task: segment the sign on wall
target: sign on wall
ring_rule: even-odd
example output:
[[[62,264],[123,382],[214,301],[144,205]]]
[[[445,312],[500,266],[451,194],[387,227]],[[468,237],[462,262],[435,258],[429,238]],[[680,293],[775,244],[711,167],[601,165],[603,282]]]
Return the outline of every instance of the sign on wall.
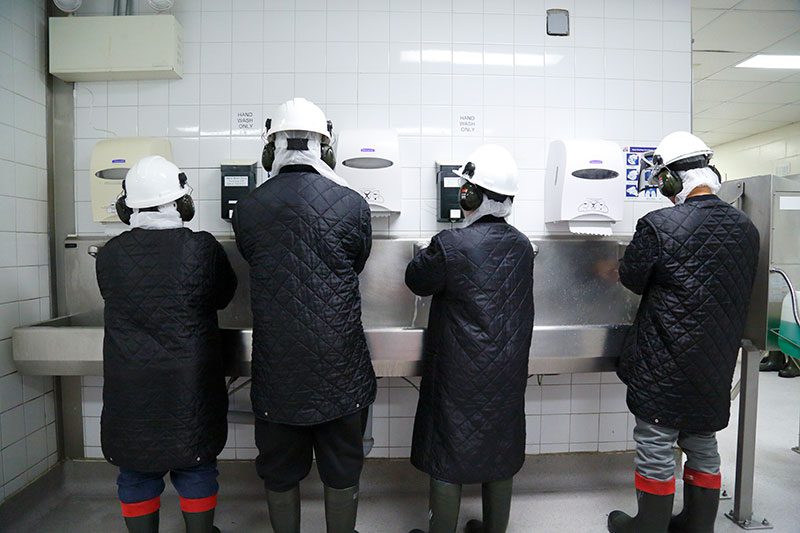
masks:
[[[658,190],[654,189],[648,189],[639,194],[638,189],[638,171],[641,157],[643,153],[654,151],[656,147],[631,146],[623,148],[625,157],[626,173],[626,198],[652,198],[657,197]]]

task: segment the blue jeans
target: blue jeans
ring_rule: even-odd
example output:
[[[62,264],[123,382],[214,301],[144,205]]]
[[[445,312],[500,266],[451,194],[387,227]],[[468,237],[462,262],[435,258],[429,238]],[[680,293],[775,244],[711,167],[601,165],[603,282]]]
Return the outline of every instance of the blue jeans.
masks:
[[[187,468],[173,470],[169,472],[172,483],[182,500],[187,499],[194,500],[208,498],[217,494],[219,487],[217,480],[218,473],[216,460],[208,463]],[[168,472],[138,472],[121,468],[117,480],[119,500],[124,504],[142,502],[159,497],[165,488],[164,477]]]

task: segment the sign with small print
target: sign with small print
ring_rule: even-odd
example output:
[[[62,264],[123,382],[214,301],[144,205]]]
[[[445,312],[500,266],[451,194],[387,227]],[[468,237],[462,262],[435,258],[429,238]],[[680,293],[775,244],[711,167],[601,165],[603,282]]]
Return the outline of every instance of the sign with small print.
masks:
[[[481,133],[481,118],[478,112],[459,112],[457,110],[454,114],[455,119],[454,130],[455,135],[460,136],[479,136]]]
[[[647,189],[640,194],[638,191],[638,170],[642,153],[654,151],[656,147],[634,146],[622,148],[625,154],[626,172],[626,198],[651,198],[656,197],[656,189]]]
[[[234,107],[232,114],[232,120],[231,127],[233,135],[254,135],[260,133],[260,126],[259,117],[254,109],[246,107]]]

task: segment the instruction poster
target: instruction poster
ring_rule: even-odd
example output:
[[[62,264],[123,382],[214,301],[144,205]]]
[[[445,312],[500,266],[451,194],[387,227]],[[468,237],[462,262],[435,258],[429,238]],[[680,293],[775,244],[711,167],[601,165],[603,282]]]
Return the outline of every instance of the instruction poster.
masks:
[[[639,194],[638,189],[638,171],[641,157],[643,153],[654,151],[657,147],[633,146],[623,148],[625,158],[626,186],[626,198],[635,198],[639,197],[646,198],[650,198],[657,197],[657,189],[648,189]],[[647,177],[649,171],[645,171],[645,177]]]

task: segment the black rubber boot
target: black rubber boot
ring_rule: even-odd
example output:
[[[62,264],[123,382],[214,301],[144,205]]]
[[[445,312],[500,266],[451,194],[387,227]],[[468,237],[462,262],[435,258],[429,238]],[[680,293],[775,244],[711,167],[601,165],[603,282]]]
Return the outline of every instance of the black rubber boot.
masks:
[[[299,485],[297,485],[290,490],[282,492],[267,491],[267,497],[270,522],[275,533],[300,533],[300,498]]]
[[[764,372],[777,372],[784,368],[785,364],[785,357],[783,353],[779,351],[772,351],[760,361],[759,367],[759,371]]]
[[[621,511],[614,511],[609,515],[607,527],[610,533],[667,533],[671,517],[674,494],[660,496],[637,490],[638,512],[636,516],[632,517]]]
[[[788,356],[788,360],[784,368],[779,371],[778,376],[784,378],[792,378],[800,376],[800,363],[798,360]]]
[[[150,514],[137,517],[128,517],[124,518],[125,524],[129,533],[158,533],[159,527],[159,511]]]
[[[670,520],[669,533],[713,533],[719,502],[720,490],[699,487],[684,482],[684,506],[682,511]]]
[[[431,478],[430,480],[429,511],[430,520],[429,525],[429,533],[455,533],[457,528],[461,497],[462,487],[458,484],[453,484]],[[421,530],[415,529],[409,533],[426,533]]]
[[[204,512],[194,512],[196,513],[183,512],[183,517],[186,528],[186,533],[220,533],[220,530],[213,525],[215,509],[212,509]]]
[[[344,489],[336,489],[326,486],[324,488],[324,499],[327,533],[354,533],[357,515],[358,503],[358,485]]]
[[[482,484],[482,495],[483,521],[473,520],[468,521],[465,528],[465,533],[505,533],[508,526],[510,511],[513,482],[513,477],[506,480],[501,480]]]

